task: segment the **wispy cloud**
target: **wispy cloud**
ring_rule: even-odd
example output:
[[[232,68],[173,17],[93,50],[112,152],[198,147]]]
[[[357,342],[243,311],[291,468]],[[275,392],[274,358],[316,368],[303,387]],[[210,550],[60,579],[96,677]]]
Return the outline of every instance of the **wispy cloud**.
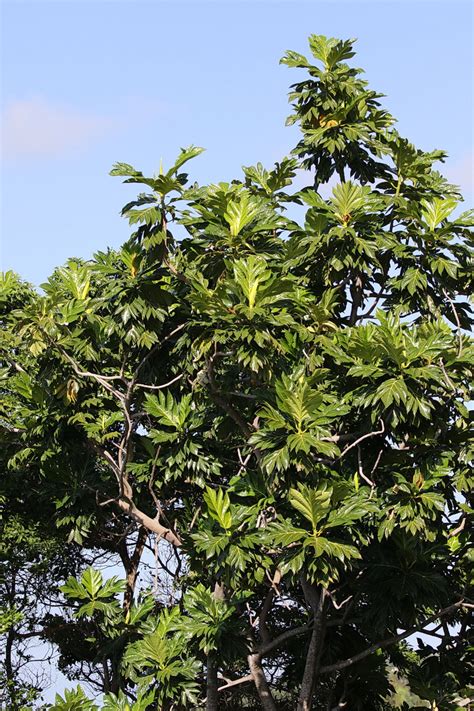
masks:
[[[62,157],[86,148],[109,131],[113,124],[112,120],[52,102],[40,97],[11,101],[2,112],[2,141],[3,153],[6,158]]]
[[[462,191],[470,193],[474,190],[474,151],[468,152],[462,157],[452,163],[448,161],[446,164],[447,168],[446,169],[447,178],[455,184],[460,186]]]

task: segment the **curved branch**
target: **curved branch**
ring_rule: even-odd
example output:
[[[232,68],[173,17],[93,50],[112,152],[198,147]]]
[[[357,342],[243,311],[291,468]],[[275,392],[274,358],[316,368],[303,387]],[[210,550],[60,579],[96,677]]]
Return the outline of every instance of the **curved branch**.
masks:
[[[241,684],[246,683],[253,681],[252,673],[237,679],[228,681],[225,685],[218,687],[218,691],[220,692]]]
[[[186,327],[188,323],[182,323],[174,329],[156,344],[148,352],[142,359],[135,370],[132,380],[136,380],[141,369],[145,364],[151,357],[158,350],[168,341],[175,335]]]
[[[170,529],[160,524],[158,520],[149,516],[136,507],[136,506],[130,498],[124,495],[116,500],[117,505],[122,511],[130,516],[138,523],[143,526],[149,531],[155,533],[176,547],[181,547],[182,543],[179,537]]]
[[[276,648],[291,638],[305,634],[313,629],[313,622],[296,628],[288,630],[261,647],[258,653],[260,657],[264,657]]]
[[[448,615],[466,605],[462,600],[443,609],[427,618],[421,623],[409,629],[404,632],[373,644],[363,651],[351,657],[333,664],[320,667],[319,674],[326,674],[344,669],[365,658],[380,649],[384,649],[405,639],[417,632],[422,632],[425,627],[439,619]]]
[[[446,290],[443,288],[443,292],[446,298],[449,302],[452,310],[457,327],[458,331],[458,358],[462,355],[463,346],[462,335],[462,327],[460,321],[454,302],[450,297]]]
[[[114,503],[124,512],[149,531],[155,533],[177,547],[181,547],[182,543],[178,536],[171,529],[160,524],[157,518],[152,518],[140,510],[133,501],[133,491],[129,481],[108,451],[91,442],[90,443],[93,447],[105,460],[116,477],[120,488],[120,494],[116,497],[99,504],[103,506],[109,503]]]
[[[169,381],[160,385],[151,385],[139,383],[135,383],[135,387],[153,390],[160,390],[168,387],[179,380],[179,379],[183,378],[185,374],[181,373]]]
[[[335,460],[338,461],[350,450],[354,447],[358,445],[363,441],[368,438],[376,436],[385,433],[385,424],[383,420],[380,420],[380,424],[381,426],[380,430],[373,431],[365,434],[349,445],[344,449],[340,456]]]

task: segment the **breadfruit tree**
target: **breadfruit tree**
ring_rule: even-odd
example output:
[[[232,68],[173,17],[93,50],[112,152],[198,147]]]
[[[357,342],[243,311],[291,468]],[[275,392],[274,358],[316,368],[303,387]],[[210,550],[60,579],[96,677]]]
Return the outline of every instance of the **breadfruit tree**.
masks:
[[[56,697],[55,709],[299,709],[386,709],[396,707],[465,708],[471,695],[468,632],[472,607],[472,556],[468,547],[472,521],[470,411],[473,348],[468,333],[472,320],[472,213],[458,211],[460,193],[433,168],[446,154],[419,150],[396,131],[393,118],[349,61],[354,55],[353,42],[312,35],[309,42],[313,59],[288,51],[281,62],[305,73],[291,88],[291,122],[301,130],[298,146],[272,169],[244,166],[242,179],[203,186],[190,183],[182,167],[203,149],[183,148],[173,166],[150,177],[122,162],[110,172],[143,191],[122,209],[134,232],[121,249],[99,252],[90,260],[73,259],[53,273],[40,294],[9,272],[3,277],[1,367],[2,527],[18,525],[45,537],[51,547],[34,554],[57,562],[57,540],[64,546],[64,565],[49,563],[60,610],[24,611],[7,578],[14,564],[35,574],[35,560],[6,551],[2,559],[2,606],[7,697],[11,708],[21,708],[22,682],[14,657],[28,633],[58,650],[60,669],[83,685]],[[105,559],[116,563],[113,577],[103,571]]]

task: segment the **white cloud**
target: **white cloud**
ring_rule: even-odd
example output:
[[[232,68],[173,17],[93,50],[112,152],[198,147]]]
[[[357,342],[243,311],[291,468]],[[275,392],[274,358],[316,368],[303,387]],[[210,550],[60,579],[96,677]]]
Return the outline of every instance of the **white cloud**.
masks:
[[[460,186],[462,192],[471,193],[474,189],[474,152],[470,152],[452,163],[448,162],[447,161],[445,171],[448,179],[453,183]],[[443,168],[440,168],[441,172],[443,172]]]
[[[110,119],[84,112],[52,102],[40,97],[11,101],[2,112],[2,151],[7,158],[30,157],[60,157],[80,149],[84,149],[111,129],[112,123]]]

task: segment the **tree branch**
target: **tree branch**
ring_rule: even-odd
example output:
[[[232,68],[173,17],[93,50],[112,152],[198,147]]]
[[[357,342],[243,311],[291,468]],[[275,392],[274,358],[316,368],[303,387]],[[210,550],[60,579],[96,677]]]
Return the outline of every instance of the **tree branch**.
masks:
[[[360,437],[355,441],[346,447],[341,454],[336,460],[337,462],[344,457],[346,453],[366,439],[372,437],[385,433],[385,423],[380,419],[381,429],[367,433]]]
[[[305,634],[313,629],[313,624],[312,622],[305,625],[288,630],[280,635],[261,647],[259,651],[259,656],[262,658],[266,656],[275,649],[291,638]]]
[[[463,347],[462,342],[462,329],[458,314],[453,301],[445,289],[442,290],[446,298],[449,302],[455,319],[458,331],[458,357],[462,356],[462,351]]]
[[[153,390],[160,390],[166,388],[170,386],[185,376],[183,372],[169,381],[160,385],[151,385],[139,383],[136,383],[135,387]]]
[[[265,644],[271,641],[270,635],[267,624],[267,619],[268,615],[273,603],[273,599],[275,595],[275,590],[273,586],[268,591],[266,597],[259,615],[259,633],[263,643]]]
[[[354,326],[358,319],[358,308],[362,305],[363,299],[363,283],[360,275],[356,275],[355,282],[351,285],[350,289],[352,300],[352,306],[350,315],[349,320],[349,325]]]
[[[344,669],[360,661],[380,649],[384,649],[403,640],[417,632],[421,632],[426,627],[440,618],[444,617],[461,608],[466,605],[462,600],[448,607],[443,609],[427,618],[421,623],[399,634],[371,645],[365,650],[347,659],[320,668],[320,674],[326,674]]]
[[[253,432],[237,410],[225,400],[219,392],[215,383],[214,372],[213,356],[207,360],[207,367],[208,381],[212,399],[232,418],[247,439]]]
[[[148,530],[157,534],[176,547],[180,547],[182,543],[178,536],[170,529],[160,524],[158,520],[149,516],[136,507],[131,498],[126,495],[124,495],[116,500],[118,507],[125,513],[132,517],[137,522]],[[128,482],[126,487],[130,488]]]
[[[123,401],[124,397],[124,394],[111,386],[109,381],[118,380],[123,380],[122,376],[104,376],[88,371],[83,371],[74,359],[69,353],[52,341],[53,345],[57,347],[59,351],[72,366],[76,374],[80,377],[88,377],[94,379],[108,391],[116,397],[119,401]],[[51,343],[51,339],[49,339]]]
[[[224,691],[235,686],[245,683],[252,682],[253,680],[252,673],[234,680],[232,680],[220,687],[218,687],[218,692]]]
[[[134,381],[138,376],[141,369],[149,359],[150,357],[175,335],[186,327],[188,323],[183,323],[174,329],[158,343],[144,356],[138,365],[134,373],[133,377]]]

